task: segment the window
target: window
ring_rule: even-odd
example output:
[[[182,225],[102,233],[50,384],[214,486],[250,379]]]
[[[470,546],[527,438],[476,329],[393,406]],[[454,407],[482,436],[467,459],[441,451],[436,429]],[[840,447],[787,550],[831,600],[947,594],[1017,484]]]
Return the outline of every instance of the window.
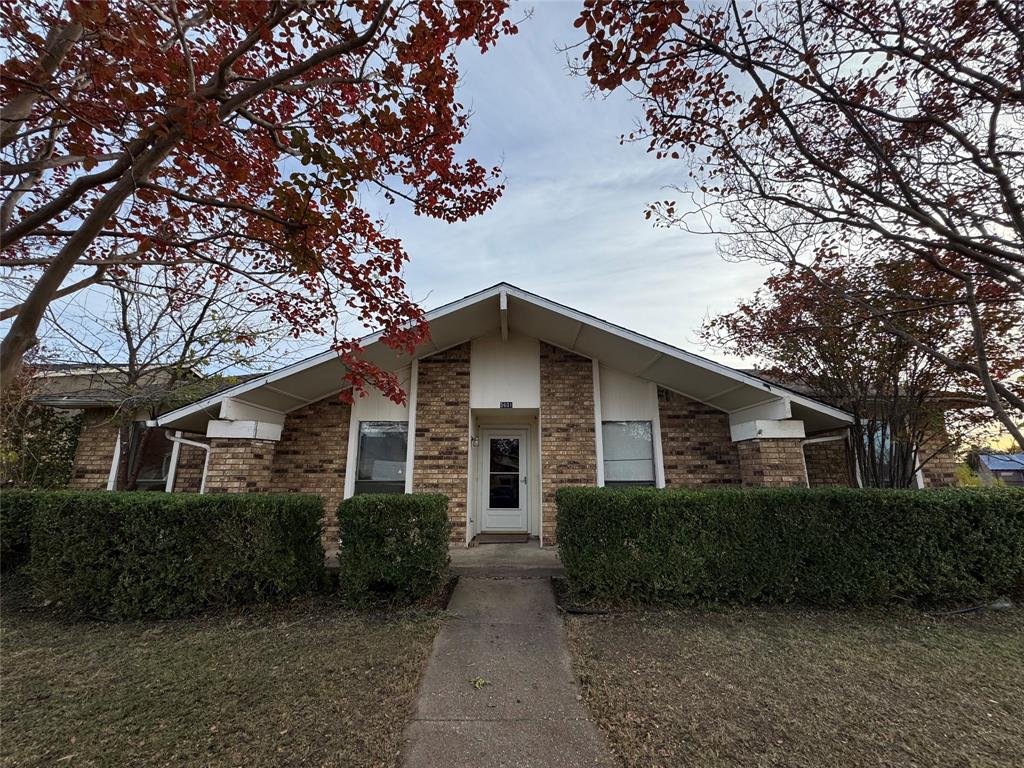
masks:
[[[649,421],[612,421],[602,423],[602,432],[605,482],[605,486],[655,486],[655,476],[652,423]]]
[[[359,429],[356,478],[354,485],[354,494],[377,493],[388,493],[399,494],[405,492],[406,461],[407,455],[407,422],[360,422]]]
[[[866,481],[867,486],[888,487],[893,486],[893,445],[889,425],[883,422],[870,422],[865,427],[863,435],[865,454],[868,465],[865,469]]]

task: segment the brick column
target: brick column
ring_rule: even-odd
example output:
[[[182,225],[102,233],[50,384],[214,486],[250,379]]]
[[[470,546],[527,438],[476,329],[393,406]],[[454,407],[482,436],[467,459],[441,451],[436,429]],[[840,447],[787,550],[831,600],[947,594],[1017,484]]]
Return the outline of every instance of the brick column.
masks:
[[[67,487],[78,490],[106,489],[109,477],[119,428],[112,409],[95,409],[85,411],[79,435],[72,468],[72,475]]]
[[[344,494],[351,405],[340,401],[337,396],[332,396],[293,411],[286,416],[281,438],[274,451],[270,490],[275,493],[298,492],[318,495],[323,498],[325,507],[324,528],[324,545],[329,554],[336,549],[338,535],[337,508]]]
[[[206,462],[206,453],[203,449],[182,443],[179,449],[178,461],[175,473],[174,492],[198,493],[201,487],[203,469]],[[196,436],[186,435],[188,439],[197,440]],[[199,441],[205,442],[205,437]]]
[[[275,443],[273,441],[239,438],[210,438],[211,445],[206,487],[207,493],[232,493],[265,492],[270,490]]]
[[[593,365],[591,360],[542,342],[540,346],[540,389],[541,401],[540,416],[542,480],[543,537],[545,545],[556,544],[556,518],[555,492],[558,488],[573,486],[597,486],[596,448],[594,428]]]
[[[761,438],[741,441],[737,443],[742,483],[744,487],[773,486],[806,487],[806,472],[804,466],[801,439],[791,438]]]
[[[452,524],[451,541],[465,542],[467,517],[467,488],[469,465],[470,379],[470,343],[465,343],[419,360],[418,366],[413,483],[414,492],[441,493],[449,497],[449,518]]]
[[[922,478],[926,488],[942,487],[955,487],[959,485],[956,473],[957,462],[954,447],[948,444],[945,431],[925,439],[918,450],[919,458],[925,462],[921,469]]]
[[[819,442],[806,443],[803,447],[809,485],[813,487],[830,486],[851,486],[856,484],[851,475],[851,465],[848,442],[845,438],[845,430],[837,433],[842,435],[844,439]]]

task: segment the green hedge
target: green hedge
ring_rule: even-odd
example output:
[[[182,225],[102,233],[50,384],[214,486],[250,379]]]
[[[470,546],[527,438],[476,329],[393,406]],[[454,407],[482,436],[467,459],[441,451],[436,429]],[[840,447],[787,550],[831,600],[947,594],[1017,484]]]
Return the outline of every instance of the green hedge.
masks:
[[[380,601],[395,602],[411,602],[434,593],[446,581],[449,563],[448,544],[450,531],[447,496],[434,494],[367,494],[352,497],[342,502],[338,511],[339,533],[339,585],[342,592],[351,602],[362,604]]]
[[[323,571],[323,551],[320,538],[323,505],[319,497],[300,495],[228,494],[206,495],[127,492],[27,492],[13,498],[14,503],[32,507],[31,564],[32,583],[39,597],[52,600],[79,614],[104,618],[175,617],[210,607],[262,601],[310,592],[319,586]],[[5,505],[13,501],[4,493]]]
[[[857,489],[772,489],[689,491],[682,490],[570,488],[557,491],[557,537],[570,588],[577,596],[614,601],[681,604],[700,602],[763,603],[801,602],[827,606],[878,603],[901,599],[918,602],[977,599],[1024,586],[1024,492],[1012,490],[951,489],[920,491]]]
[[[12,489],[0,492],[0,570],[10,571],[21,567],[29,561],[30,549],[30,539],[32,515],[37,506],[47,495],[28,491]]]

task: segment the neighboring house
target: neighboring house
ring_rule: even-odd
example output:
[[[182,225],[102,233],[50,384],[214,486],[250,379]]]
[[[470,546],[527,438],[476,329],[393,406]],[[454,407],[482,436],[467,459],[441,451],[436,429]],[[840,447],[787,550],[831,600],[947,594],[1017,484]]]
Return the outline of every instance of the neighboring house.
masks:
[[[81,413],[83,421],[69,485],[73,488],[113,488],[114,476],[111,450],[115,445],[119,454],[118,411],[125,407],[126,376],[122,365],[68,364],[43,364],[33,367],[33,402],[70,413]],[[170,464],[171,444],[159,430],[145,441],[137,485],[142,490],[164,490]],[[157,390],[165,386],[170,377],[168,373],[159,370],[151,374],[142,388]],[[146,414],[133,414],[144,426]]]
[[[82,417],[82,426],[75,455],[69,487],[82,489],[103,488],[111,490],[115,487],[115,469],[121,453],[119,426],[123,413],[130,410],[133,429],[138,430],[140,438],[139,472],[135,484],[138,490],[171,490],[167,482],[175,450],[167,430],[147,423],[151,417],[152,404],[166,398],[178,388],[188,391],[199,390],[207,394],[225,385],[219,378],[207,379],[193,369],[172,373],[170,369],[155,366],[133,386],[127,386],[126,365],[102,365],[70,363],[66,364],[41,364],[33,366],[32,402]],[[188,490],[200,490],[198,475],[197,480]],[[241,380],[233,377],[231,384]]]
[[[398,374],[409,399],[399,406],[375,392],[348,405],[339,399],[345,369],[331,350],[221,391],[158,417],[154,425],[175,433],[166,482],[168,490],[220,492],[310,492],[325,497],[327,537],[336,534],[335,508],[340,499],[362,492],[437,492],[449,496],[453,542],[468,543],[481,532],[530,533],[544,544],[555,543],[555,490],[565,486],[647,485],[661,487],[797,486],[853,483],[847,449],[849,414],[811,397],[698,356],[502,283],[428,313],[432,339],[410,357],[383,346],[377,333],[360,340],[368,360]],[[103,487],[116,456],[116,434],[102,431],[88,452],[93,487]],[[926,476],[925,486],[943,482]]]
[[[1024,487],[1024,452],[1014,454],[979,454],[977,458],[977,469],[979,477],[983,485],[992,485],[999,482],[1009,486]]]
[[[956,447],[943,424],[929,429],[915,454],[917,465],[914,486],[918,488],[952,486],[958,485]],[[752,369],[740,369],[745,372],[788,389],[841,408],[843,404],[831,398],[823,389],[795,379],[783,377],[774,372]],[[944,418],[954,411],[979,408],[978,400],[964,394],[944,392],[930,399],[929,404],[933,412]],[[810,485],[860,485],[860,471],[851,450],[847,455],[846,473],[842,476],[809,469]],[[812,464],[826,463],[838,472],[837,456],[829,456],[841,450],[846,451],[846,446],[830,442],[805,441],[805,457]],[[884,455],[884,449],[892,429],[875,427],[875,450],[878,455]],[[891,475],[885,467],[885,479],[891,480]],[[882,406],[879,411],[886,412]]]

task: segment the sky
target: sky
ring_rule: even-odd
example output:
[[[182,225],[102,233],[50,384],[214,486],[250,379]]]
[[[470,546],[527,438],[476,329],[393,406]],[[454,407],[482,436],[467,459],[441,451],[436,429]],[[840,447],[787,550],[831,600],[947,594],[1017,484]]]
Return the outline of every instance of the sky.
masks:
[[[411,295],[427,310],[503,281],[652,337],[728,363],[740,360],[700,345],[699,330],[707,316],[730,310],[759,286],[767,274],[763,265],[727,263],[716,254],[714,237],[656,228],[644,218],[645,206],[653,200],[678,197],[664,187],[685,182],[687,169],[683,162],[656,161],[641,144],[621,145],[619,137],[630,130],[642,114],[640,106],[621,95],[589,97],[587,80],[570,76],[561,47],[580,39],[572,25],[579,1],[518,4],[512,11],[515,20],[533,9],[533,16],[519,25],[519,35],[503,39],[484,55],[468,49],[461,57],[462,75],[459,98],[472,112],[471,127],[460,154],[474,157],[487,167],[501,164],[508,187],[492,210],[465,223],[451,224],[416,216],[403,203],[381,207],[393,234],[400,236],[412,260],[405,275]]]

